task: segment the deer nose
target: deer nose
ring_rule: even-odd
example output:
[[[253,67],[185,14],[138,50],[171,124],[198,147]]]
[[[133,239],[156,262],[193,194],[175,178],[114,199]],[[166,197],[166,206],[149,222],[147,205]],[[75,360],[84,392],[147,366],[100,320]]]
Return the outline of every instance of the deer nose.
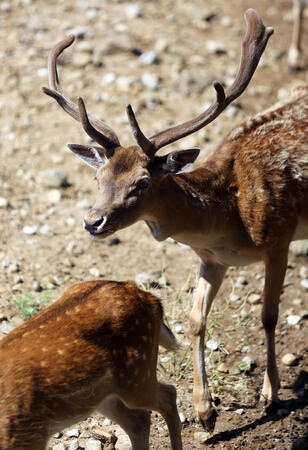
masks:
[[[96,234],[100,232],[106,222],[107,219],[105,215],[101,218],[93,221],[88,221],[85,217],[84,220],[84,228],[88,231],[93,234]]]

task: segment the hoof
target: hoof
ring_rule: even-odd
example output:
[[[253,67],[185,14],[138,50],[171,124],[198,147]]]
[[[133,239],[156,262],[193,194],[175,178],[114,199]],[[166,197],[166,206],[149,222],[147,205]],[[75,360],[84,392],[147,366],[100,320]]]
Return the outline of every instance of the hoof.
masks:
[[[212,433],[214,431],[217,415],[217,413],[215,409],[210,409],[212,410],[208,410],[206,413],[202,414],[198,414],[198,417],[201,424],[205,431]]]
[[[259,407],[263,414],[271,416],[270,415],[276,414],[278,410],[282,408],[283,404],[279,399],[270,401],[265,398],[266,397],[261,396],[259,403]]]

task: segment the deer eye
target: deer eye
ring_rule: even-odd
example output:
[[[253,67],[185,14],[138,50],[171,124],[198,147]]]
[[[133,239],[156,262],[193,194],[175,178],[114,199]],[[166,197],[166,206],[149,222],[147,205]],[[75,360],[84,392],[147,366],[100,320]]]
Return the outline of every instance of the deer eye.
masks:
[[[150,181],[149,178],[143,178],[141,179],[137,182],[136,187],[137,190],[141,190],[146,189],[149,185]]]

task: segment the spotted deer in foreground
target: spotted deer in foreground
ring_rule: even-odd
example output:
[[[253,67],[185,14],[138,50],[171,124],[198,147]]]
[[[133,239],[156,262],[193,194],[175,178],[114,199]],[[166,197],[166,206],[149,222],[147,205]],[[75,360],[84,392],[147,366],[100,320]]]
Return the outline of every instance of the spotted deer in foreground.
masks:
[[[181,169],[196,160],[200,149],[174,151],[164,156],[157,156],[156,152],[162,147],[199,130],[213,120],[244,91],[253,75],[273,29],[265,27],[257,13],[250,8],[245,14],[248,28],[242,46],[241,62],[235,81],[225,91],[221,83],[215,82],[216,99],[208,109],[198,117],[147,138],[140,129],[131,106],[127,107],[128,117],[137,146],[123,148],[114,132],[103,122],[87,114],[83,101],[79,97],[77,105],[66,98],[60,86],[56,66],[57,56],[75,40],[71,35],[51,49],[49,60],[49,72],[50,88],[43,91],[54,98],[64,110],[80,122],[86,132],[98,145],[68,144],[69,149],[97,170],[98,195],[95,205],[84,218],[84,226],[92,236],[101,239],[140,220],[145,221],[155,239],[161,241],[169,237],[190,246],[201,259],[200,275],[190,318],[191,330],[193,337],[194,385],[193,395],[196,412],[203,426],[210,431],[214,428],[216,417],[207,381],[204,358],[204,343],[206,328],[206,318],[228,267],[245,265],[259,261],[265,264],[265,279],[262,321],[266,333],[267,363],[261,398],[266,403],[278,401],[279,379],[275,355],[275,329],[278,316],[279,299],[287,266],[289,244],[292,240],[308,238],[308,139],[307,88],[298,89],[291,98],[258,115],[232,130],[210,155],[200,168],[181,174]]]
[[[134,450],[149,449],[150,409],[162,413],[168,425],[173,450],[181,450],[181,425],[176,404],[176,392],[174,387],[157,381],[156,374],[158,344],[175,351],[177,344],[175,338],[162,320],[162,306],[156,297],[137,288],[133,282],[115,282],[98,280],[75,285],[65,292],[59,300],[10,333],[0,341],[0,450],[44,450],[49,436],[87,417],[95,410],[117,422],[128,434]]]

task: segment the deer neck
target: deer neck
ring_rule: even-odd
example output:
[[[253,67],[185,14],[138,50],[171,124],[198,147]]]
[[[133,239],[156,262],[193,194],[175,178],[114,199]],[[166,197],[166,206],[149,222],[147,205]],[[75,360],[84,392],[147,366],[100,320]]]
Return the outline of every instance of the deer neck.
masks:
[[[218,239],[224,234],[224,226],[225,220],[223,220],[225,207],[230,209],[229,197],[226,186],[224,184],[224,177],[219,175],[216,171],[212,171],[204,168],[200,168],[192,172],[176,175],[169,174],[164,177],[157,180],[154,184],[151,194],[150,206],[147,210],[144,219],[155,239],[161,241],[169,237],[173,238],[187,245],[195,246],[202,241],[202,246],[208,241],[213,242]]]

